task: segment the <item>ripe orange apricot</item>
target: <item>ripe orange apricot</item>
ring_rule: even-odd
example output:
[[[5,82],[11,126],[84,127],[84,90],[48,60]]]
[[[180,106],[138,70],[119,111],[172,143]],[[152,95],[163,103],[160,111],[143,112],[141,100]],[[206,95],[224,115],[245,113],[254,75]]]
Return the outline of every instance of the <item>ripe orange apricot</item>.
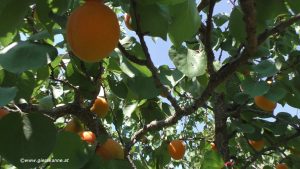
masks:
[[[117,159],[124,159],[124,151],[121,145],[117,142],[112,139],[108,138],[105,143],[99,146],[96,150],[96,154],[100,156],[102,158],[106,160]]]
[[[100,97],[96,98],[98,99],[95,99],[93,106],[90,109],[90,111],[96,113],[99,117],[104,118],[107,114],[109,110],[109,106],[107,102],[104,98]]]
[[[64,129],[66,131],[76,133],[82,132],[83,129],[79,121],[80,120],[78,120],[74,118],[72,118],[67,124]]]
[[[254,97],[254,101],[256,105],[256,106],[263,110],[268,112],[272,112],[276,107],[276,103],[272,101],[267,99],[266,97],[262,96],[256,96]]]
[[[9,113],[6,109],[0,108],[0,119],[7,115]]]
[[[72,12],[68,19],[67,24],[66,33],[67,37],[67,41],[74,54],[82,60],[88,62],[96,62],[101,60],[109,55],[114,49],[117,46],[120,35],[120,29],[117,17],[116,15],[109,7],[105,6],[103,2],[99,0],[86,0],[85,4],[79,7]]]
[[[185,153],[185,145],[183,141],[181,140],[174,140],[170,142],[168,146],[168,151],[170,155],[173,159],[178,160],[182,159]]]
[[[276,165],[276,169],[288,169],[288,167],[285,163],[281,163]]]
[[[126,26],[129,30],[133,30],[133,29],[131,25],[132,24],[131,17],[128,13],[125,13],[124,16],[124,21]]]
[[[265,146],[265,142],[262,138],[261,140],[249,140],[249,144],[257,151],[261,151],[264,147]]]
[[[217,147],[216,147],[215,143],[210,143],[211,147],[212,150],[217,151]]]
[[[92,142],[93,144],[96,138],[95,134],[93,132],[89,131],[82,131],[84,132],[80,132],[79,134],[82,140],[86,141],[87,142],[92,144]]]

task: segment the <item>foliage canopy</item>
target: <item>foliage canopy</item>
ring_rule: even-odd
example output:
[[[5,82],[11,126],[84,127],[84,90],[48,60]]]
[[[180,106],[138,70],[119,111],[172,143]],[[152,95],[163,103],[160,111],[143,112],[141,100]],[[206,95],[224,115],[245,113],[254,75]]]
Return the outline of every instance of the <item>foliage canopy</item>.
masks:
[[[0,164],[1,168],[9,168],[13,166],[20,168],[105,168],[109,169],[126,168],[194,168],[209,169],[232,168],[274,168],[276,164],[285,163],[289,168],[296,169],[300,168],[300,118],[288,111],[273,114],[274,104],[266,109],[262,108],[267,101],[300,109],[300,1],[292,0],[230,0],[232,9],[227,14],[216,11],[215,7],[226,0],[204,0],[200,2],[193,0],[107,0],[103,2],[117,15],[121,30],[119,43],[109,56],[98,62],[90,63],[80,60],[71,50],[66,39],[66,25],[68,18],[73,11],[84,3],[82,0],[0,0],[0,134]],[[154,65],[152,60],[167,56],[151,56],[144,37],[152,37],[153,42],[159,39],[170,41],[169,58],[174,65]],[[185,153],[182,160],[174,160],[168,153],[168,145],[173,140],[182,140],[185,144]],[[119,158],[110,160],[102,158],[94,152],[109,139],[118,148],[112,148]],[[90,110],[100,92],[107,102],[104,115],[100,117]],[[95,133],[96,141],[92,144],[82,140],[77,132],[83,129]],[[127,29],[124,22],[124,14],[129,14],[132,32]],[[256,96],[265,98],[263,103],[255,104]],[[119,143],[124,150],[125,160],[120,152]],[[96,24],[102,20],[93,20]],[[71,122],[67,129],[63,129]]]

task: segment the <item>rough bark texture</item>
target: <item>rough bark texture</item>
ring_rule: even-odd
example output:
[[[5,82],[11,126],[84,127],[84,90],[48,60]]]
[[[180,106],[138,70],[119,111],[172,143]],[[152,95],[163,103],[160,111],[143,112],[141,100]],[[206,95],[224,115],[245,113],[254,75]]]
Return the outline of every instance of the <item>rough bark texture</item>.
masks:
[[[218,150],[222,156],[224,161],[229,161],[230,154],[228,144],[228,138],[227,127],[226,120],[227,122],[226,106],[224,102],[224,95],[218,95],[216,99],[214,107],[215,123],[215,143]]]

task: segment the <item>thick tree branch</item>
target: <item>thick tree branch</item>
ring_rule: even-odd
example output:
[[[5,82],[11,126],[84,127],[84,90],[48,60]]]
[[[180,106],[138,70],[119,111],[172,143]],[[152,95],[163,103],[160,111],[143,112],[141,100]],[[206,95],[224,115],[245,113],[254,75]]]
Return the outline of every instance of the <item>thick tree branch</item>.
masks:
[[[241,1],[240,1],[242,9],[244,13],[244,18],[243,18],[246,25],[247,41],[245,47],[246,52],[248,56],[248,58],[252,57],[255,54],[257,46],[256,27],[256,13],[255,4],[254,0],[243,0]]]
[[[209,9],[207,18],[206,23],[205,39],[204,41],[205,51],[207,55],[207,68],[210,75],[211,75],[215,72],[214,69],[213,63],[215,58],[212,48],[211,42],[212,36],[211,38],[213,26],[212,18],[215,4],[216,3],[215,0],[209,0]]]
[[[88,110],[90,109],[80,107],[78,104],[74,103],[70,103],[65,105],[54,108],[51,110],[40,110],[38,106],[38,105],[31,104],[27,104],[19,105],[20,109],[24,112],[34,112],[41,113],[49,117],[53,120],[55,120],[58,118],[68,114],[71,114],[79,118],[91,131],[95,133],[96,136],[105,135],[109,135],[104,127],[97,118],[96,114],[93,113]]]
[[[225,102],[224,101],[224,95],[217,95],[216,97],[214,109],[215,123],[215,141],[217,149],[220,153],[222,156],[224,161],[229,161],[230,159],[230,154],[228,145],[228,141],[227,124],[226,125],[227,118],[226,111],[227,111]]]

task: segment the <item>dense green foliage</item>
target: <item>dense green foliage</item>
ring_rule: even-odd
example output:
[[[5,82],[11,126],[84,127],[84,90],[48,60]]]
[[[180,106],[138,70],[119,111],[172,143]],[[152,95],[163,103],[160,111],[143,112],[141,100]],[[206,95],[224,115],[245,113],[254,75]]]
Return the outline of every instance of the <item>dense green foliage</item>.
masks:
[[[256,37],[293,17],[298,16],[295,21],[269,35],[257,48],[255,55],[233,68],[233,73],[228,71],[227,77],[219,83],[208,69],[211,64],[216,74],[232,63],[241,56],[248,42],[244,12],[238,2],[234,2],[232,10],[227,14],[215,12],[212,19],[211,37],[207,36],[208,26],[206,21],[210,12],[208,4],[200,12],[197,0],[106,0],[105,4],[113,9],[118,16],[122,32],[119,46],[106,58],[98,63],[86,63],[79,60],[70,50],[65,37],[65,30],[68,15],[84,2],[80,0],[0,0],[0,106],[11,112],[0,120],[0,168],[30,168],[34,167],[55,168],[113,168],[130,168],[134,165],[138,168],[191,168],[214,169],[225,168],[224,164],[229,161],[234,161],[233,168],[273,168],[276,164],[284,162],[292,169],[300,169],[300,119],[292,112],[280,112],[276,114],[260,110],[254,103],[254,96],[263,96],[281,105],[287,105],[300,109],[300,26],[299,22],[300,2],[295,0],[256,0]],[[155,69],[151,66],[146,46],[141,39],[145,36],[169,40],[172,46],[169,50],[169,58],[175,66],[161,65]],[[123,145],[133,164],[127,160],[103,160],[94,153],[98,143],[102,144],[107,137],[111,137]],[[97,143],[92,145],[82,141],[77,134],[63,131],[68,121],[74,116],[78,117],[86,130],[97,131]],[[227,145],[218,145],[218,151],[212,150],[210,143],[215,142],[219,131],[215,131],[216,118],[219,110],[224,110]],[[101,119],[88,111],[99,92],[104,94],[110,105],[109,115]],[[168,143],[175,139],[183,139],[186,144],[186,152],[183,160],[172,160],[167,150]],[[129,37],[123,18],[124,13],[131,14],[132,26],[139,36]],[[248,139],[255,140],[263,139],[267,145],[258,153],[248,144]],[[68,159],[68,162],[22,162],[22,159]],[[176,115],[175,123],[164,120]],[[206,47],[210,48],[215,57],[211,59]],[[167,56],[151,56],[154,61]],[[143,127],[145,132],[134,137]],[[210,37],[210,44],[205,38]],[[156,125],[153,129],[149,124]],[[163,124],[156,124],[157,120]],[[204,103],[200,101],[203,97]]]

